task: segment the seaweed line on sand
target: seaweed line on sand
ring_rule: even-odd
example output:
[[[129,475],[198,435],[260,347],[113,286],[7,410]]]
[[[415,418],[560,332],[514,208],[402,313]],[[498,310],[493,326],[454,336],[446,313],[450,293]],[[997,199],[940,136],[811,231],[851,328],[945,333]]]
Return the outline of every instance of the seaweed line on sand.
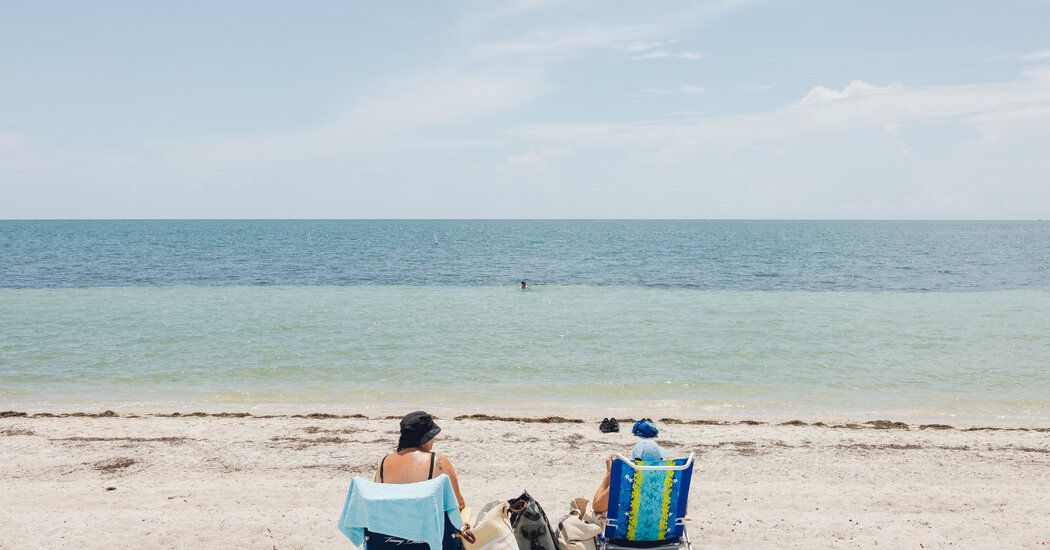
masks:
[[[360,413],[348,414],[318,413],[298,414],[274,414],[256,415],[246,412],[224,412],[210,413],[197,411],[191,412],[153,413],[145,416],[165,418],[236,418],[265,419],[284,418],[321,420],[334,419],[383,420],[400,420],[401,416],[370,417]],[[772,425],[787,427],[816,427],[857,430],[862,429],[909,430],[913,428],[906,423],[889,420],[873,420],[860,423],[851,422],[830,424],[821,421],[811,422],[794,419]],[[455,416],[456,421],[472,420],[477,421],[556,424],[587,424],[585,419],[557,416],[535,417],[519,416],[506,416],[479,413]],[[30,414],[22,411],[0,411],[0,418],[141,418],[133,414],[122,415],[113,411],[56,413],[42,412]],[[658,419],[660,423],[672,425],[725,426],[736,425],[763,426],[772,424],[764,421],[748,419],[734,421],[710,419],[683,419],[667,417]],[[997,431],[1013,431],[1050,433],[1050,427],[1011,427],[977,426],[961,428],[945,424],[931,423],[916,426],[920,430]],[[620,422],[633,422],[632,418],[623,418]]]

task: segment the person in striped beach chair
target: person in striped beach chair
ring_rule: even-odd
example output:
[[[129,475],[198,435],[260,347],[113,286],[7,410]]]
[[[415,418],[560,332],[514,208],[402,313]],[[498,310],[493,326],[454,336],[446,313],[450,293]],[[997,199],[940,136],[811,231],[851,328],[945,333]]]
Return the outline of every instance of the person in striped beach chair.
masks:
[[[651,549],[690,549],[691,545],[685,524],[690,484],[693,470],[694,456],[691,452],[687,458],[672,459],[652,440],[658,432],[647,418],[636,423],[632,432],[644,439],[635,446],[630,459],[618,454],[610,458],[607,477],[595,498],[594,507],[596,512],[606,512],[606,522],[599,548],[605,550],[646,548]]]

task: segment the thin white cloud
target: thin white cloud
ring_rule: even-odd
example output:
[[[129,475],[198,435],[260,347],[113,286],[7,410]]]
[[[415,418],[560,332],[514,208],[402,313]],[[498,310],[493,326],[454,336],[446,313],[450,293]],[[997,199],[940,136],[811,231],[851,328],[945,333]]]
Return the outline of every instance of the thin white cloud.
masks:
[[[469,42],[462,52],[465,57],[485,59],[513,57],[545,62],[554,62],[579,55],[588,50],[605,48],[622,50],[640,59],[657,59],[667,57],[694,60],[703,57],[700,53],[691,51],[673,52],[659,47],[669,41],[668,37],[687,31],[706,21],[756,1],[754,0],[717,0],[703,3],[688,3],[683,8],[661,11],[645,11],[644,15],[619,22],[602,21],[610,11],[599,4],[561,3],[563,19],[570,22],[536,28],[528,22],[522,29],[512,25],[513,21],[504,21],[511,15],[518,15],[541,8],[550,8],[551,2],[525,2],[510,9],[499,8],[465,19],[467,23],[457,26],[461,31],[477,33],[480,37]],[[484,40],[485,33],[493,28],[500,29],[499,39]],[[493,19],[502,18],[498,26]]]
[[[643,52],[654,49],[661,44],[657,42],[650,42],[636,41],[624,46],[624,49],[629,52],[636,53]]]
[[[568,26],[527,32],[516,39],[487,42],[470,46],[470,53],[485,59],[528,56],[541,61],[558,61],[566,57],[573,57],[589,49],[604,48],[614,48],[618,45],[655,31],[643,26],[608,26],[591,25],[587,26]]]
[[[803,105],[846,98],[868,94],[884,93],[892,90],[894,86],[883,87],[879,87],[860,80],[853,80],[841,90],[832,89],[822,86],[815,86],[798,102]]]
[[[1021,58],[1028,61],[1039,61],[1041,60],[1050,59],[1050,50],[1044,50],[1023,55]]]
[[[486,3],[482,8],[474,9],[460,16],[453,26],[456,33],[472,34],[496,27],[500,27],[507,20],[526,15],[530,15],[537,11],[553,8],[564,2],[561,0],[523,0],[525,1],[497,2]]]
[[[507,159],[508,163],[516,167],[525,167],[532,168],[548,164],[550,162],[573,154],[573,149],[564,148],[562,149],[552,149],[530,150],[524,153],[512,156]]]
[[[659,59],[671,57],[671,55],[668,51],[660,50],[654,51],[629,57],[632,60],[644,60]]]
[[[661,49],[659,49],[635,55],[630,57],[631,60],[647,60],[673,58],[685,60],[697,60],[704,57],[702,53],[696,52],[685,51],[674,53]]]
[[[636,96],[664,96],[676,94],[701,94],[707,92],[703,87],[690,85],[681,85],[681,86],[670,88],[647,88],[640,91]]]

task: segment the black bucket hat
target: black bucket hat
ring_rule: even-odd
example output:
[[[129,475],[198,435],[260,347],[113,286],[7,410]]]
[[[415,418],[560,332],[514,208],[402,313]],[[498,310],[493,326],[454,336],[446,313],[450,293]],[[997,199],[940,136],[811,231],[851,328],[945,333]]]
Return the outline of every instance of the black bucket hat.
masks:
[[[431,415],[423,411],[416,411],[410,413],[403,418],[400,423],[400,435],[398,443],[398,450],[409,448],[419,447],[434,438],[441,430],[441,429],[434,421]]]

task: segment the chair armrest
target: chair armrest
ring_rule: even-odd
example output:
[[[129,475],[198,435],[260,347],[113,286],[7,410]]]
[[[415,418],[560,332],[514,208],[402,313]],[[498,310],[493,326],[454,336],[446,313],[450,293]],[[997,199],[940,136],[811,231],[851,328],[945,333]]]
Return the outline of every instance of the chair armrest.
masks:
[[[688,457],[685,463],[681,465],[672,466],[660,465],[651,466],[637,465],[631,460],[621,454],[617,453],[616,457],[624,462],[630,467],[635,470],[648,471],[666,471],[670,470],[679,471],[686,470],[692,466],[694,459],[694,453],[691,452]]]

